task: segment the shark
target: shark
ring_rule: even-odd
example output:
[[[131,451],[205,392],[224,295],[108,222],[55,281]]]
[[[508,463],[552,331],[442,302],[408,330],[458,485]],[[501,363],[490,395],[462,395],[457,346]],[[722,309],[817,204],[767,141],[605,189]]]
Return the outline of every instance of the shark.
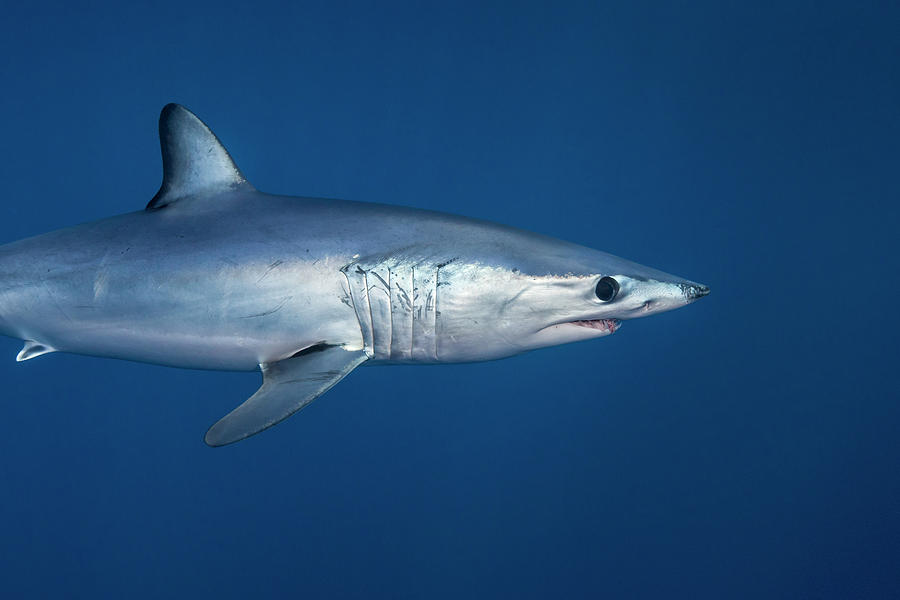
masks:
[[[240,441],[280,422],[314,401],[360,365],[458,363],[499,359],[540,348],[612,335],[625,321],[682,307],[708,294],[709,287],[587,247],[492,222],[421,209],[344,200],[272,195],[254,189],[209,126],[182,105],[165,105],[158,122],[164,174],[161,187],[143,210],[57,230],[0,246],[0,334],[25,341],[16,359],[21,362],[58,351],[188,368],[262,372],[262,384],[253,395],[209,428],[204,441],[212,447]]]

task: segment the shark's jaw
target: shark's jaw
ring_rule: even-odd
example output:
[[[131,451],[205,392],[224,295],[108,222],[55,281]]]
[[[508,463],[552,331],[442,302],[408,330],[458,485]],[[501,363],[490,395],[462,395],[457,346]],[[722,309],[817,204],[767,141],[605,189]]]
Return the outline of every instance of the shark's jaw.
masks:
[[[579,319],[558,322],[545,327],[530,335],[527,343],[528,349],[532,349],[578,341],[593,339],[610,335],[616,332],[621,326],[622,320],[611,318],[609,319]]]
[[[598,330],[610,334],[618,330],[621,326],[621,321],[617,319],[596,319],[594,320],[581,320],[571,321],[566,324]]]

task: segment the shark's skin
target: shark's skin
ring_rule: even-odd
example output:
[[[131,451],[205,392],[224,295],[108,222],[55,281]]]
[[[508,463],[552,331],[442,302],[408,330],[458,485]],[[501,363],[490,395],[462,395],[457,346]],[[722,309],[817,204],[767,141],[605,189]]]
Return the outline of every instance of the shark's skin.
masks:
[[[27,341],[19,361],[56,350],[190,368],[264,371],[264,384],[252,398],[210,429],[205,441],[220,446],[259,432],[302,408],[360,364],[469,362],[502,358],[541,347],[609,335],[625,320],[678,308],[708,293],[707,287],[596,250],[493,223],[425,210],[339,200],[274,196],[257,191],[246,181],[212,132],[190,112],[177,105],[167,105],[160,119],[164,169],[164,185],[145,210],[88,223],[0,246],[0,333]]]

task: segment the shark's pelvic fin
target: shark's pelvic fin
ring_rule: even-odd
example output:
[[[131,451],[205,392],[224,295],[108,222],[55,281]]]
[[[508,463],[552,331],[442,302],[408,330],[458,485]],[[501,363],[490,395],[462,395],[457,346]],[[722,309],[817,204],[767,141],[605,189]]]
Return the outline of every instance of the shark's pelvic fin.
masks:
[[[19,362],[25,361],[42,355],[56,351],[56,349],[46,344],[45,344],[31,340],[26,340],[23,347],[16,357],[16,361]]]
[[[347,351],[340,347],[322,344],[305,350],[291,358],[261,365],[264,382],[257,392],[237,408],[214,424],[205,434],[205,442],[211,446],[221,446],[244,439],[278,423],[303,408],[332,387],[368,358],[364,351]]]
[[[253,189],[235,164],[228,152],[208,126],[186,108],[177,104],[168,104],[162,110],[159,121],[159,130],[163,164],[163,182],[158,192],[147,206],[147,210],[159,209],[185,197],[219,192],[241,187]]]

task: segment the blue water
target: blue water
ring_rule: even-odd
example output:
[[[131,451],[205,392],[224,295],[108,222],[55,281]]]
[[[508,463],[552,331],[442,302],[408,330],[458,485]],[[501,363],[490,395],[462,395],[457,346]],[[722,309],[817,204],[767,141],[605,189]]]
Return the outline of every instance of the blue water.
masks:
[[[0,39],[0,180],[0,242],[143,207],[160,184],[157,114],[166,102],[182,102],[211,124],[251,181],[261,190],[402,204],[492,219],[599,248],[712,286],[712,295],[685,309],[626,324],[615,336],[491,363],[458,366],[362,368],[298,416],[255,438],[220,450],[203,446],[205,428],[255,391],[258,374],[189,371],[58,353],[16,365],[19,342],[0,338],[0,593],[3,597],[430,598],[900,598],[900,404],[898,400],[898,218],[900,147],[900,10],[885,3],[572,3],[469,5],[305,4],[301,7],[255,2],[171,9],[9,5]]]

